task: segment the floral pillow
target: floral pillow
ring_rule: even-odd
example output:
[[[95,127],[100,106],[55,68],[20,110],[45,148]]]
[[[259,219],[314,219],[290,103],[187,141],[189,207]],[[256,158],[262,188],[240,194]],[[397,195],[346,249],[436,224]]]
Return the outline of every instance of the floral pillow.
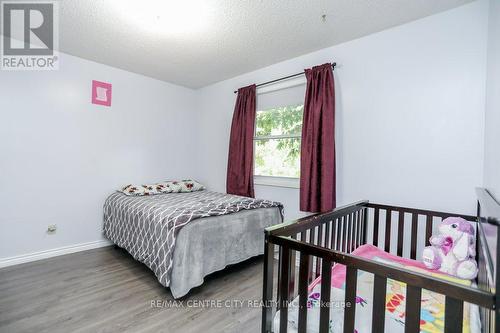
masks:
[[[159,183],[157,184],[141,184],[143,185],[130,184],[122,188],[120,192],[130,196],[143,196],[159,194],[168,192],[168,187],[167,189],[164,183]]]
[[[179,184],[181,188],[181,191],[179,192],[192,192],[199,191],[205,189],[205,187],[201,184],[194,180],[189,179],[187,180],[182,180]]]
[[[152,184],[144,184],[138,185],[134,184],[130,184],[122,188],[120,191],[126,195],[131,196],[146,196],[160,194],[171,193],[188,192],[192,192],[202,190],[205,188],[203,185],[193,180],[183,180],[181,181],[169,181],[160,183]]]

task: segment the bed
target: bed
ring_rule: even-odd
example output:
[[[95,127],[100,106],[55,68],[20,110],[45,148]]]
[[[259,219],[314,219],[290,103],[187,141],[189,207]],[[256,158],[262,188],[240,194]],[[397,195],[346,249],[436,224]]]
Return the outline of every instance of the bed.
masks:
[[[174,298],[184,297],[193,287],[201,285],[206,275],[263,253],[264,233],[265,228],[282,222],[282,214],[283,206],[277,202],[243,197],[219,193],[206,190],[186,193],[169,193],[144,196],[128,196],[120,192],[115,192],[108,197],[104,205],[104,214],[103,235],[117,245],[126,250],[137,260],[143,263],[152,270],[162,285],[169,288]]]
[[[474,216],[376,204],[364,201],[338,208],[331,212],[312,216],[267,228],[265,241],[262,326],[262,332],[329,332],[333,333],[348,332],[500,332],[495,323],[500,320],[498,308],[500,304],[495,287],[500,281],[496,269],[500,214],[500,206],[485,189],[477,189],[478,199],[478,215]],[[452,216],[461,217],[474,223],[476,227],[476,249],[479,272],[477,278],[472,281],[458,279],[434,270],[428,270],[419,259],[419,255],[441,219]],[[276,270],[274,255],[276,248],[279,254],[279,262]]]

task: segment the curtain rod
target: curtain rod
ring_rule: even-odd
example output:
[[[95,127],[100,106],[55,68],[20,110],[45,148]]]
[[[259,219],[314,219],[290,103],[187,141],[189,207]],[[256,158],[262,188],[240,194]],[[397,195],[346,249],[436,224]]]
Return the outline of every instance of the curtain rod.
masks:
[[[304,72],[300,72],[295,74],[283,77],[269,81],[255,85],[258,87],[266,85],[277,82],[295,77],[302,75],[304,75]],[[331,65],[333,69],[336,67],[336,62],[333,62]],[[239,92],[237,90],[233,92],[235,93]]]

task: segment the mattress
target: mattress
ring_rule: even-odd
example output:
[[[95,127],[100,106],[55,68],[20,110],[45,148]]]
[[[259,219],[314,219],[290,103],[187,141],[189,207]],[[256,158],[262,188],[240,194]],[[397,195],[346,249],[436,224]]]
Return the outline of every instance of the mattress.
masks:
[[[385,332],[404,332],[405,319],[406,293],[406,284],[387,278],[386,310],[385,314]],[[370,273],[358,270],[356,300],[355,327],[357,333],[371,332],[371,327],[374,275]],[[420,330],[427,333],[444,332],[444,312],[445,296],[423,289],[422,294]],[[335,265],[332,271],[332,278],[330,320],[329,332],[335,333],[343,331],[345,292],[345,265]],[[470,285],[470,282],[453,278],[440,273],[427,271],[422,263],[414,260],[405,259],[391,255],[371,245],[364,245],[357,249],[354,254],[388,265],[402,267],[422,273],[427,273],[461,283]],[[319,331],[321,287],[321,276],[308,287],[308,299],[307,332],[315,333]],[[478,306],[464,302],[464,332],[480,332],[481,328]],[[298,331],[298,297],[293,300],[288,310],[288,332],[294,333]],[[278,311],[274,318],[273,326],[274,332],[279,332],[279,319],[280,311]]]
[[[264,227],[282,222],[282,204],[273,201],[249,198],[208,191],[161,194],[150,196],[129,196],[116,192],[108,197],[104,206],[104,219],[103,232],[105,237],[126,250],[137,260],[143,263],[153,271],[161,284],[170,288],[174,297],[182,297],[194,286],[201,284],[205,275],[231,264],[241,261],[261,253],[263,249]]]

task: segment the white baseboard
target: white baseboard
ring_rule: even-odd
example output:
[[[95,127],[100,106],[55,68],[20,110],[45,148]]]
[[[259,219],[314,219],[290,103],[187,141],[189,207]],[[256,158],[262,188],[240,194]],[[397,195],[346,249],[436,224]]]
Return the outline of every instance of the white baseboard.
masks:
[[[67,246],[53,249],[36,252],[12,257],[4,258],[0,258],[0,268],[11,266],[34,261],[45,259],[58,256],[82,251],[103,247],[112,245],[111,241],[105,240],[96,241]]]

